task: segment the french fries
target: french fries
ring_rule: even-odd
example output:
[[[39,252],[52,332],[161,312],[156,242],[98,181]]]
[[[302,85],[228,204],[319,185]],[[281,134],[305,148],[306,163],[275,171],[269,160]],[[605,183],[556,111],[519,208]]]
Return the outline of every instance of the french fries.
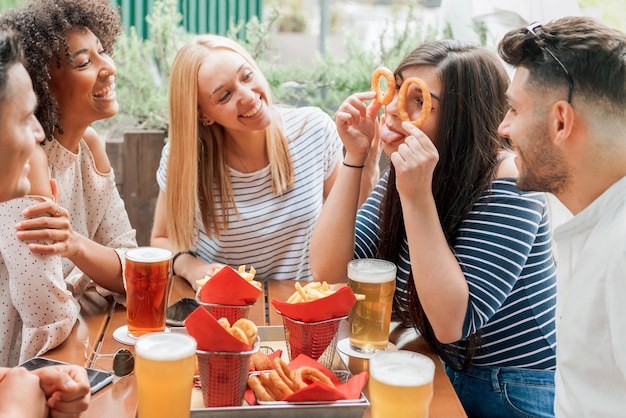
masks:
[[[312,282],[308,283],[304,286],[297,282],[295,284],[296,291],[287,299],[287,303],[294,303],[307,302],[323,298],[334,294],[337,290],[332,289],[326,281],[321,282]],[[364,300],[364,295],[355,294],[357,300]]]
[[[238,274],[244,279],[251,284],[260,290],[263,290],[263,285],[261,282],[254,280],[255,275],[256,271],[252,265],[247,273],[245,265],[240,265],[237,270]],[[197,285],[201,287],[208,282],[212,276],[207,275],[202,279],[196,281]],[[216,268],[213,273],[214,276],[221,268]]]

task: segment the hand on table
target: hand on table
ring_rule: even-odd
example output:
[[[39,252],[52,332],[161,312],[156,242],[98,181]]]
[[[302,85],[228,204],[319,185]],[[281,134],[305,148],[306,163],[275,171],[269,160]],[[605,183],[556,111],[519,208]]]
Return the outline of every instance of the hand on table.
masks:
[[[50,409],[50,417],[55,418],[77,418],[88,408],[90,397],[90,385],[86,370],[83,367],[74,365],[61,365],[44,367],[33,371],[39,378],[41,387],[47,399],[47,404]]]

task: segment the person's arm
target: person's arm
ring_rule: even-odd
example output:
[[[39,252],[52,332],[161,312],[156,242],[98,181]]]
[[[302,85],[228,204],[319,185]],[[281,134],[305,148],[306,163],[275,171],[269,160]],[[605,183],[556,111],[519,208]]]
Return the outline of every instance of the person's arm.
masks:
[[[44,196],[50,199],[53,199],[53,193],[51,188],[50,179],[48,171],[48,161],[46,153],[41,145],[37,144],[29,159],[30,170],[28,174],[30,185],[29,195]]]
[[[376,133],[376,127],[378,122],[376,118],[380,105],[374,102],[367,108],[364,100],[371,100],[375,93],[360,93],[351,96],[340,106],[335,116],[338,132],[346,150],[344,160],[331,191],[325,202],[319,218],[316,223],[312,237],[310,249],[310,264],[314,280],[324,280],[330,283],[344,282],[346,278],[347,262],[351,260],[354,252],[356,214],[358,209],[363,169],[358,167],[364,165],[374,137]],[[346,166],[345,164],[351,165],[358,168]]]
[[[3,284],[10,296],[14,314],[20,316],[21,330],[21,339],[16,347],[0,347],[0,350],[14,350],[19,353],[21,359],[26,359],[43,353],[61,344],[70,334],[79,314],[79,309],[64,281],[61,256],[57,255],[39,254],[31,253],[28,244],[16,238],[13,225],[22,217],[21,210],[42,198],[24,197],[0,204],[0,250],[8,277]]]
[[[33,371],[39,378],[40,386],[47,399],[47,404],[50,409],[50,418],[76,417],[87,409],[89,405],[91,389],[88,376],[84,367],[73,365],[61,365],[40,368]]]
[[[12,368],[0,368],[0,418],[44,418],[48,416],[48,410],[45,394],[41,388],[38,376],[22,367],[16,367]]]
[[[198,288],[197,281],[203,279],[208,275],[211,276],[215,270],[223,267],[223,264],[215,263],[208,264],[193,255],[186,253],[182,253],[177,256],[173,266],[174,271],[176,275],[185,278],[191,285],[194,290]],[[155,211],[153,228],[151,234],[151,245],[156,247],[165,248],[173,251],[175,250],[168,237],[167,224],[166,191],[160,190],[157,200]]]
[[[43,244],[30,243],[30,248],[33,253],[50,254],[58,254],[70,260],[87,276],[100,286],[117,293],[124,293],[122,270],[123,259],[126,249],[136,247],[135,231],[130,224],[123,202],[116,188],[115,183],[111,182],[106,190],[97,190],[98,196],[91,196],[106,204],[106,210],[92,238],[81,235],[72,228],[68,210],[58,204],[58,191],[53,187],[54,201],[36,204],[26,209],[23,213],[28,219],[16,225],[18,238],[27,241],[50,239],[53,243]],[[85,135],[86,141],[99,169],[111,169],[103,146],[98,138]]]

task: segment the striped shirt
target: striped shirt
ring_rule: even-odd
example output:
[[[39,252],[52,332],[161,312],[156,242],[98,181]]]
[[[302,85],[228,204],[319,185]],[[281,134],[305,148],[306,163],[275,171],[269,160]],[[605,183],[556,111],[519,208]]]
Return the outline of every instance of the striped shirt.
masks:
[[[532,192],[520,192],[513,179],[498,179],[493,181],[490,189],[486,190],[460,226],[453,244],[453,250],[469,286],[469,301],[463,329],[463,339],[482,329],[482,344],[473,361],[475,365],[555,370],[555,329],[556,280],[547,204],[544,194]],[[379,225],[378,209],[386,184],[386,174],[359,212],[357,218],[355,258],[375,257],[377,252]],[[401,302],[397,309],[407,309],[408,303],[405,289],[411,267],[406,237],[401,248],[398,266],[396,294]],[[462,340],[455,344],[463,355],[464,346]]]
[[[278,279],[311,279],[308,254],[313,227],[321,211],[323,200],[324,182],[337,166],[342,156],[342,145],[332,119],[318,108],[304,107],[300,108],[278,108],[283,124],[283,131],[288,141],[295,173],[294,186],[281,196],[272,193],[271,175],[269,166],[252,173],[242,173],[230,168],[230,177],[239,215],[238,219],[233,207],[229,209],[229,227],[218,237],[208,237],[203,227],[200,228],[200,237],[193,248],[203,261],[226,264],[236,268],[240,265],[254,266],[257,280]],[[166,189],[166,170],[169,148],[167,143],[163,150],[157,180],[162,190]],[[217,218],[222,216],[221,203],[217,201]]]

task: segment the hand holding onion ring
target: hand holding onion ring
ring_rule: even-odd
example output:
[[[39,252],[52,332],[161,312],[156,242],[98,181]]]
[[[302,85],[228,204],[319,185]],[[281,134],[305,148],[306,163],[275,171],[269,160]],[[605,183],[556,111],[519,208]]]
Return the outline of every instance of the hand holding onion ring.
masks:
[[[387,105],[392,101],[395,94],[395,79],[394,75],[392,71],[384,67],[378,67],[374,72],[372,76],[371,83],[371,90],[376,92],[376,101],[383,105]],[[380,88],[380,78],[381,76],[385,78],[387,83],[387,91],[383,94]]]
[[[400,117],[402,121],[410,121],[414,126],[419,127],[425,122],[431,112],[432,102],[430,92],[426,83],[422,79],[415,77],[411,77],[404,81],[399,91],[397,104]],[[410,118],[406,109],[406,102],[408,90],[411,84],[416,84],[421,90],[423,99],[423,103],[420,116],[418,119],[412,121]]]

